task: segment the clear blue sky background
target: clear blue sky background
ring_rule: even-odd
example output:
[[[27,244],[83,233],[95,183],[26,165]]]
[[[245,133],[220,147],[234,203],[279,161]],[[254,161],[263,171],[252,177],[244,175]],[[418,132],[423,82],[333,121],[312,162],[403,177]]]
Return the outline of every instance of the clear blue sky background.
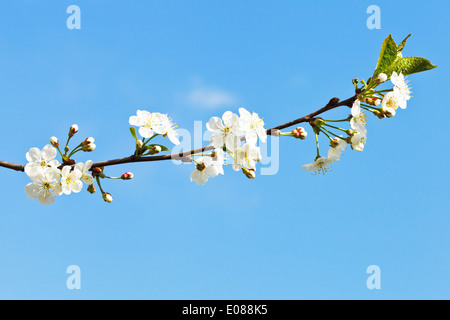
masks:
[[[80,126],[79,139],[93,135],[98,146],[94,153],[79,157],[96,161],[130,155],[134,144],[128,130],[128,119],[138,108],[169,113],[181,128],[193,130],[195,122],[244,106],[259,113],[270,127],[298,118],[324,105],[332,97],[346,98],[352,95],[352,77],[367,78],[373,71],[382,41],[390,33],[398,42],[411,32],[404,56],[425,56],[440,67],[410,77],[414,95],[407,108],[392,119],[369,117],[367,149],[361,153],[347,151],[329,174],[315,177],[301,170],[301,165],[313,161],[315,151],[312,134],[307,140],[281,139],[280,171],[274,176],[259,176],[252,181],[228,167],[225,174],[200,187],[188,180],[193,165],[175,165],[171,162],[123,165],[108,169],[110,175],[133,171],[135,180],[105,182],[105,188],[115,196],[112,204],[103,203],[99,194],[82,193],[58,198],[54,205],[45,207],[25,196],[24,188],[30,179],[24,174],[1,168],[0,260],[0,298],[119,299],[263,299],[346,298],[369,299],[416,298],[450,298],[449,179],[448,125],[444,121],[450,117],[447,94],[450,2],[446,1],[164,1],[1,1],[0,34],[0,160],[25,164],[25,154],[32,146],[43,147],[54,134],[62,139],[73,122]],[[229,103],[209,107],[188,97],[194,91],[220,92],[229,97]],[[74,3],[81,7],[82,30],[66,29],[67,7]],[[66,289],[66,267],[73,264],[81,266],[81,290]],[[381,267],[381,290],[366,289],[366,267],[375,264]],[[381,30],[368,30],[366,8],[373,3],[381,7]],[[349,113],[344,110],[333,114],[338,118]]]

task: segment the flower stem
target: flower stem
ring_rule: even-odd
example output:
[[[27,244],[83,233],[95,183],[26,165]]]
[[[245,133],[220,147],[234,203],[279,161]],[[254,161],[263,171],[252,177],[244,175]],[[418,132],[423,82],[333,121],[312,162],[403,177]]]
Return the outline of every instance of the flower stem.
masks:
[[[98,185],[102,194],[104,193],[104,192],[101,185],[99,176],[97,176],[96,179]]]
[[[323,133],[331,140],[329,141],[333,141],[333,140],[330,136],[326,131],[328,130],[325,129],[324,131],[323,128],[320,128],[320,129],[322,132]]]
[[[330,131],[325,128],[322,127],[321,129],[324,130],[328,133],[336,137],[340,138],[342,137],[340,137],[336,134]]]
[[[339,120],[329,120],[323,119],[324,121],[329,122],[346,122],[350,120],[347,118]]]
[[[144,142],[142,147],[143,147],[155,137],[159,135],[160,134],[154,134],[153,136],[148,139],[148,140]]]
[[[316,146],[317,152],[317,158],[318,158],[320,157],[319,148],[318,134],[314,131],[315,133]]]
[[[332,128],[346,132],[347,132],[347,130],[342,128],[336,127],[325,123],[324,125],[325,125]]]

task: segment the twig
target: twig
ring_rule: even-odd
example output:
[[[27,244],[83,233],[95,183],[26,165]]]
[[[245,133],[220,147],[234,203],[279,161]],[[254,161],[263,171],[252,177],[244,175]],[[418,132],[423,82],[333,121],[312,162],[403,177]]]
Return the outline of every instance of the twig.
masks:
[[[109,160],[93,163],[92,168],[109,166],[128,163],[141,162],[146,162],[167,160],[174,159],[181,160],[190,155],[200,153],[215,149],[211,146],[208,146],[175,154],[146,157],[141,157],[133,155],[131,156],[118,159]],[[317,116],[325,112],[338,107],[343,106],[351,107],[353,103],[356,100],[358,92],[355,95],[343,101],[339,102],[339,98],[332,98],[326,106],[308,115],[275,127],[266,130],[267,134],[270,135],[274,134],[278,130],[293,126],[300,123],[308,122]],[[25,166],[23,165],[0,161],[0,167],[4,167],[10,169],[23,172]],[[245,140],[244,136],[241,140]]]

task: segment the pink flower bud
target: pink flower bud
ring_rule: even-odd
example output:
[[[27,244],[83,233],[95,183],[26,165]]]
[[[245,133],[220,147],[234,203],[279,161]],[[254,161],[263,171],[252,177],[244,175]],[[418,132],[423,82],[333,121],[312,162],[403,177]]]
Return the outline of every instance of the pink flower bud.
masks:
[[[127,173],[122,174],[121,179],[124,180],[129,180],[133,179],[134,176],[133,173],[129,172],[125,172]]]

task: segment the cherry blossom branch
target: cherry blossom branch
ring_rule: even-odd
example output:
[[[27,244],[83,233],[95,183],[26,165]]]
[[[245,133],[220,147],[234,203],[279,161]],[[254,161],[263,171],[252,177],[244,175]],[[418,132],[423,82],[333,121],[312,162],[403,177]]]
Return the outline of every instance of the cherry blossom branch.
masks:
[[[215,148],[209,145],[204,147],[191,150],[175,154],[146,157],[140,157],[134,155],[122,158],[97,162],[92,164],[92,168],[99,167],[103,167],[122,164],[140,162],[160,161],[173,159],[182,160],[190,155],[212,150]],[[266,130],[267,134],[272,135],[278,130],[290,127],[300,123],[308,122],[315,117],[332,109],[343,106],[351,107],[353,103],[356,100],[358,92],[355,95],[345,100],[341,101],[337,98],[333,98],[323,107],[307,115],[297,119],[275,127]],[[0,161],[0,167],[2,167],[23,172],[25,166],[4,161]],[[241,140],[245,140],[244,136]]]

